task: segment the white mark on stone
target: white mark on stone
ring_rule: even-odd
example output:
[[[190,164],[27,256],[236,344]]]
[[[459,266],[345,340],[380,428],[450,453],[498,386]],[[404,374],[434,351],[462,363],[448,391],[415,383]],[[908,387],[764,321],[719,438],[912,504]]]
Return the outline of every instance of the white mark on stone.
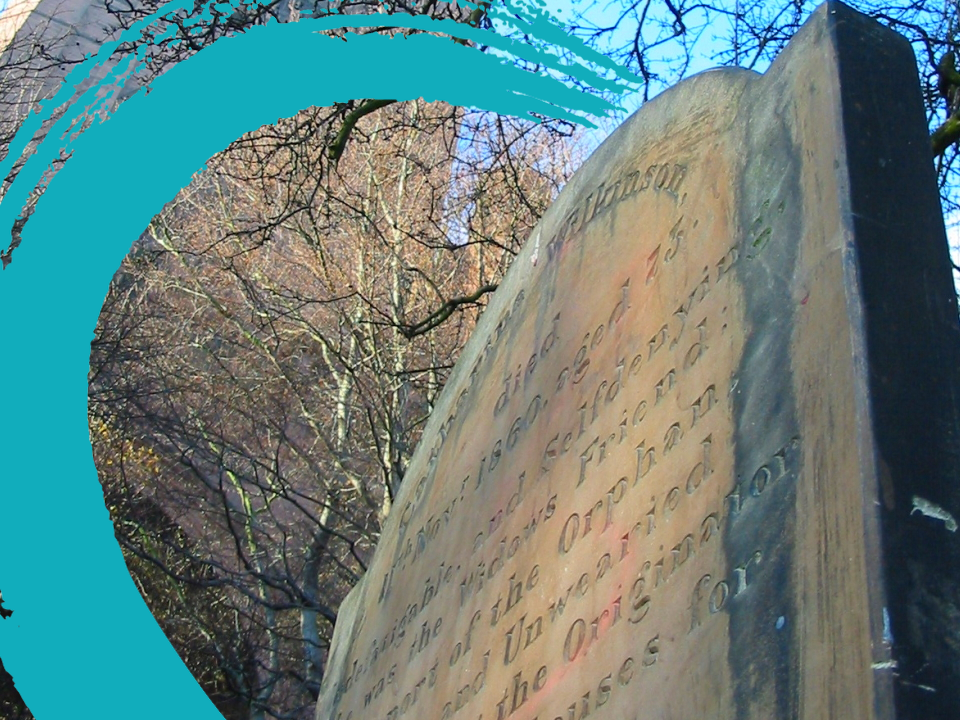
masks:
[[[882,611],[883,617],[883,640],[889,644],[893,644],[894,640],[892,633],[890,619],[888,611],[885,606]]]
[[[779,616],[775,624],[775,629],[779,630],[783,628],[785,624],[785,620],[784,616]]]
[[[941,507],[921,497],[914,495],[912,499],[913,507],[909,515],[912,515],[918,511],[925,516],[944,521],[945,528],[951,532],[956,532],[958,528],[957,522],[951,514]]]
[[[727,395],[732,395],[735,391],[739,384],[739,378],[732,375],[731,378],[730,388]]]
[[[924,684],[914,683],[901,679],[900,681],[902,684],[917,688],[925,691],[932,692],[936,692],[935,688]]]
[[[873,670],[877,670],[896,669],[898,665],[896,660],[889,660],[888,661],[874,662],[871,666]]]

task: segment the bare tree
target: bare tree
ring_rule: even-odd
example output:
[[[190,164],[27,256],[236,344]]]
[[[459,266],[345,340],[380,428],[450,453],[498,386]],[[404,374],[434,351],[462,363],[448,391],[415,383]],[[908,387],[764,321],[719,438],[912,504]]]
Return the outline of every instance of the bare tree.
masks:
[[[579,161],[573,129],[555,121],[540,125],[433,104],[372,98],[309,110],[236,140],[152,222],[117,275],[105,304],[91,355],[91,433],[106,499],[132,575],[185,662],[226,716],[255,718],[306,718],[317,694],[339,601],[364,571],[424,423],[464,342],[516,251]],[[813,9],[813,3],[645,1],[598,14],[586,3],[572,20],[570,29],[644,77],[644,99],[702,66],[701,59],[763,69]],[[118,59],[146,46],[148,65],[142,83],[220,37],[269,20],[380,11],[383,5],[362,0],[305,6],[278,0],[215,16],[198,34],[189,30],[202,5],[171,16],[137,41],[118,48]],[[862,9],[911,37],[919,51],[933,130],[956,117],[954,77],[941,61],[956,44],[955,6],[932,9],[921,3],[859,4]],[[485,25],[485,9],[431,2],[390,4],[386,9]],[[110,0],[108,10],[124,29],[157,7]],[[944,197],[952,198],[956,148],[950,139],[939,158]]]
[[[306,716],[316,698],[339,601],[362,574],[427,416],[486,298],[574,163],[556,142],[565,130],[419,102],[396,105],[357,123],[349,149],[331,171],[322,126],[330,110],[314,109],[242,139],[224,153],[152,223],[113,283],[91,356],[91,417],[115,443],[131,444],[157,460],[126,462],[118,472],[99,465],[118,535],[134,575],[150,570],[139,583],[154,611],[179,628],[184,657],[201,637],[220,668],[203,687],[226,687],[246,706],[249,718]],[[207,599],[214,592],[225,611],[213,615],[176,610],[157,573]],[[187,663],[201,681],[210,667]]]

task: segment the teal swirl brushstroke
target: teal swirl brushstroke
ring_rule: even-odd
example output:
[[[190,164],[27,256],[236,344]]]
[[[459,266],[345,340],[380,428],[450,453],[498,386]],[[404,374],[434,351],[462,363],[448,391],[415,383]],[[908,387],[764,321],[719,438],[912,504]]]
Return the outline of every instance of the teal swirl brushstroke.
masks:
[[[0,303],[4,311],[3,408],[0,430],[5,457],[2,476],[0,588],[16,615],[0,624],[0,655],[29,706],[40,720],[87,716],[105,720],[189,718],[216,720],[221,717],[173,651],[134,587],[113,534],[93,462],[87,424],[87,377],[91,336],[110,281],[125,254],[154,214],[216,153],[242,134],[308,107],[356,98],[424,98],[522,116],[537,113],[583,123],[612,109],[611,103],[435,35],[394,36],[349,34],[347,43],[315,32],[334,27],[399,27],[457,35],[533,61],[608,91],[626,87],[622,71],[613,82],[590,70],[591,57],[574,63],[482,30],[404,15],[339,17],[252,28],[242,35],[220,40],[154,80],[150,94],[140,92],[122,104],[106,124],[97,122],[67,144],[59,138],[97,93],[95,87],[61,119],[22,169],[0,205],[0,227],[9,228],[30,191],[65,145],[72,155],[48,185],[27,225],[11,266],[0,276]],[[8,172],[44,116],[30,117],[0,171]],[[522,13],[523,32],[541,32],[559,45],[545,13]],[[74,84],[118,47],[113,43],[70,76]],[[73,92],[66,89],[43,109],[48,114]],[[271,67],[302,67],[299,73],[272,73]],[[577,44],[571,41],[564,47],[576,56]],[[149,27],[149,18],[131,32]],[[115,68],[113,82],[124,76]]]
[[[563,49],[573,56],[573,61],[565,62],[556,55],[539,50],[528,42],[520,42],[487,30],[472,27],[449,20],[432,20],[423,16],[396,15],[362,16],[334,16],[305,20],[284,26],[311,32],[340,28],[392,27],[444,33],[469,40],[577,80],[586,86],[611,94],[621,94],[631,89],[639,79],[579,40],[568,35],[551,15],[529,3],[512,0],[504,0],[504,5],[492,5],[487,14],[492,20],[512,28],[553,48]],[[0,203],[0,228],[11,225],[25,204],[30,193],[63,150],[68,155],[73,143],[60,139],[83,117],[88,106],[101,106],[96,97],[103,89],[118,88],[128,76],[144,69],[142,45],[137,64],[122,71],[115,67],[98,83],[91,86],[53,126],[46,139],[28,160]],[[7,156],[0,163],[0,177],[6,177],[42,124],[51,117],[55,109],[71,101],[74,88],[95,70],[107,64],[122,43],[134,41],[162,19],[179,9],[190,8],[187,0],[173,0],[153,15],[140,21],[127,30],[115,41],[104,44],[99,53],[74,68],[55,97],[43,103],[41,112],[30,115],[11,143]],[[606,116],[619,107],[599,97],[569,88],[554,78],[538,75],[514,73],[512,77],[519,86],[536,92],[529,107],[509,114],[524,116],[534,112],[593,127],[587,116]],[[212,19],[211,9],[216,2],[208,2],[194,23]],[[483,55],[489,67],[504,64],[493,56]],[[595,67],[614,73],[620,80],[604,77]],[[224,37],[211,47],[239,39]],[[240,0],[231,0],[230,7],[236,7]],[[172,26],[156,37],[169,34]],[[245,35],[264,27],[249,29]],[[281,27],[275,23],[268,28]]]

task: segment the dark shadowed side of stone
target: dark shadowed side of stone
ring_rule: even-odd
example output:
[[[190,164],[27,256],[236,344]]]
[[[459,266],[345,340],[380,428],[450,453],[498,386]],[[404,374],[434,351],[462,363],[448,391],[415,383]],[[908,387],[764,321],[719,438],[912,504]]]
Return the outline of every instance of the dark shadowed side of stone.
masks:
[[[832,30],[838,50],[843,124],[847,147],[856,257],[863,298],[872,415],[882,499],[880,549],[889,607],[886,637],[893,637],[895,715],[899,719],[960,718],[960,540],[955,523],[960,509],[960,322],[913,51],[905,40],[838,3],[831,6]]]

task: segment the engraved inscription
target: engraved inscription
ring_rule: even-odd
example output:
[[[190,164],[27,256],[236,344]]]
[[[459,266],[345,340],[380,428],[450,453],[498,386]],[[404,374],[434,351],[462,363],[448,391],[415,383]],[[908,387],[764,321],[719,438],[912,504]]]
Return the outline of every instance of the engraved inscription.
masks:
[[[410,486],[397,505],[396,538],[374,569],[377,612],[366,618],[347,660],[348,673],[336,690],[346,707],[361,708],[363,717],[391,720],[412,716],[479,720],[579,720],[593,716],[617,718],[654,690],[666,667],[711,631],[711,618],[721,617],[763,582],[768,548],[756,547],[746,557],[726,558],[724,537],[777,484],[791,481],[800,443],[793,437],[747,478],[735,476],[732,455],[735,372],[743,341],[737,274],[741,257],[753,257],[770,239],[768,219],[778,208],[763,207],[761,223],[736,240],[733,216],[699,171],[701,160],[662,153],[592,184],[549,231],[544,262],[534,266],[542,284],[525,287],[500,311],[452,396],[457,400],[433,437],[425,440],[426,462],[411,467]]]

